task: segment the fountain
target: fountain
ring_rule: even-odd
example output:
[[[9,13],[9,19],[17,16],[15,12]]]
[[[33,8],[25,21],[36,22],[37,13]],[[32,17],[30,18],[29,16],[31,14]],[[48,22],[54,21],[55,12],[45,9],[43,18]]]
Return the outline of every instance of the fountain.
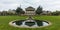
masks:
[[[9,25],[16,27],[23,28],[38,28],[47,26],[51,25],[51,23],[47,21],[39,20],[34,19],[30,16],[25,20],[17,20],[9,22]]]

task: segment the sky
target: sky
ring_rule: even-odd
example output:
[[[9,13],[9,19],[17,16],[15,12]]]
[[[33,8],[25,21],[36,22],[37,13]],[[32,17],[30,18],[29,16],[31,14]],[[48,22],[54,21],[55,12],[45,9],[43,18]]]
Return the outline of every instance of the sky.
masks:
[[[56,11],[56,10],[60,11],[60,0],[0,0],[0,11],[4,11],[10,9],[17,9],[15,8],[20,7],[24,9],[30,6],[35,7],[33,8],[38,8],[36,7],[40,6],[44,9],[42,10],[49,11]]]

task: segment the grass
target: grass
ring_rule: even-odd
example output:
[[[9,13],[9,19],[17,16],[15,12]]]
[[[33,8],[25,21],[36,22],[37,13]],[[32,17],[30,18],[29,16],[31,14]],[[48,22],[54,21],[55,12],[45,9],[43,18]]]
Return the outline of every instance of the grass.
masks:
[[[11,21],[18,19],[24,19],[28,16],[0,16],[0,30],[60,30],[60,16],[34,16],[33,15],[34,19],[45,20],[49,21],[53,24],[52,25],[47,27],[41,28],[18,28],[10,26],[9,25],[8,23]]]

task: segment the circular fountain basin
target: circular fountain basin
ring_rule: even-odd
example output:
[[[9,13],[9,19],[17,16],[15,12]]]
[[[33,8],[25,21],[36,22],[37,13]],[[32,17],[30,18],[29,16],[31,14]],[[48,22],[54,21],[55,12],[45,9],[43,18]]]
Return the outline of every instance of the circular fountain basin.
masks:
[[[51,25],[51,23],[47,21],[39,20],[33,20],[29,19],[31,20],[17,20],[9,22],[9,25],[16,27],[23,28],[36,28],[45,27]]]

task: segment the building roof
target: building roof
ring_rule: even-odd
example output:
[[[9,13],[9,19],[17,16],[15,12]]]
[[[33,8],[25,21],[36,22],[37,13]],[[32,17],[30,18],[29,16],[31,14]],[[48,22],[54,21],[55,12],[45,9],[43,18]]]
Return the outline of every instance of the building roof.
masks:
[[[36,9],[30,6],[26,8],[26,11],[34,11]]]

